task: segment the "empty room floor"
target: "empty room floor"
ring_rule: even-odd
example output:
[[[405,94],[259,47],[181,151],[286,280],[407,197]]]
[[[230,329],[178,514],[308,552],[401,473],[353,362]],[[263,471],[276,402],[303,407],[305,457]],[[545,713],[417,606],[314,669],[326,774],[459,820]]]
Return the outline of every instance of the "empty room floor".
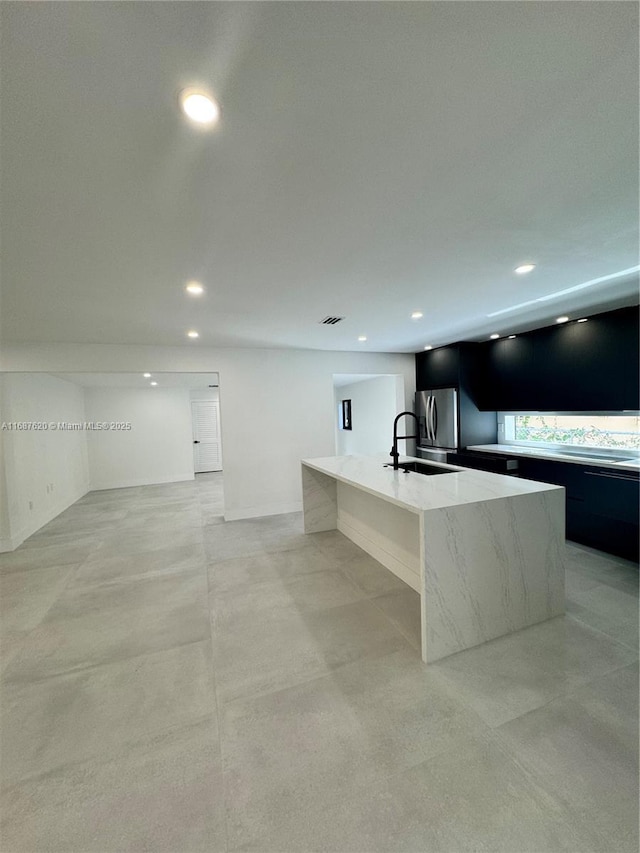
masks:
[[[567,614],[425,667],[420,660],[418,596],[336,531],[304,536],[300,513],[227,523],[222,520],[222,475],[203,475],[194,482],[89,493],[11,554],[0,555],[2,702],[2,852],[221,851],[487,851],[638,851],[638,566],[578,546],[568,545]]]

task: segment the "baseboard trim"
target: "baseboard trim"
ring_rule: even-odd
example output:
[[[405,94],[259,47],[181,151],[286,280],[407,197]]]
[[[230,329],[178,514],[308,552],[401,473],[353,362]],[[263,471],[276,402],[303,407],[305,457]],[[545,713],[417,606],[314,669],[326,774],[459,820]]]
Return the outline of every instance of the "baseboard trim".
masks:
[[[98,491],[137,487],[142,486],[148,486],[179,482],[193,481],[195,478],[194,472],[186,472],[181,474],[158,477],[152,479],[146,478],[138,478],[130,480],[104,481],[91,484],[90,491]]]
[[[80,492],[71,499],[66,499],[53,507],[37,515],[36,519],[11,536],[0,540],[0,552],[6,552],[15,550],[27,539],[38,531],[87,494],[89,489],[86,484]]]
[[[11,538],[7,537],[0,539],[0,553],[10,552],[16,549],[21,542],[18,542]]]

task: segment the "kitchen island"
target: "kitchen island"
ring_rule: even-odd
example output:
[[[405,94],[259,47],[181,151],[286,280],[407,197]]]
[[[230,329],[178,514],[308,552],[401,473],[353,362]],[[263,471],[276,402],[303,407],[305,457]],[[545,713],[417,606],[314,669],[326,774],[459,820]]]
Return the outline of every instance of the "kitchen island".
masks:
[[[564,613],[565,492],[564,488],[491,473],[446,465],[433,465],[433,469],[447,472],[428,475],[385,467],[388,457],[344,456],[302,460],[304,526],[307,534],[337,529],[419,593],[421,600],[422,659],[427,663]],[[424,467],[432,464],[419,459]]]

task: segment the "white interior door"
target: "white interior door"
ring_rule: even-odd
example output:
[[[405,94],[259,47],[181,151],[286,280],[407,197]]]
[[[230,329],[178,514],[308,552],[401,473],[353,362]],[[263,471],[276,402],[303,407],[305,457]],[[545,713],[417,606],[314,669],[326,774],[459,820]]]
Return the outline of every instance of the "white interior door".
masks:
[[[219,401],[191,401],[192,415],[194,464],[194,473],[201,473],[222,470],[219,409]]]

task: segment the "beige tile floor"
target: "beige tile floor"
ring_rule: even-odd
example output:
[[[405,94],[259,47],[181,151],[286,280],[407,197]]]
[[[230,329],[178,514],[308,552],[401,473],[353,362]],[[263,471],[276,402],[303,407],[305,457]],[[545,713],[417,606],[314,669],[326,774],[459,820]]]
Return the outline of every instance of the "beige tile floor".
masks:
[[[153,851],[354,851],[449,851],[565,851],[638,851],[638,566],[570,544],[567,574],[567,615],[424,667],[419,656],[418,596],[337,532],[304,536],[300,514],[226,523],[222,519],[222,475],[203,475],[188,483],[90,493],[10,554],[0,556],[2,853]]]

